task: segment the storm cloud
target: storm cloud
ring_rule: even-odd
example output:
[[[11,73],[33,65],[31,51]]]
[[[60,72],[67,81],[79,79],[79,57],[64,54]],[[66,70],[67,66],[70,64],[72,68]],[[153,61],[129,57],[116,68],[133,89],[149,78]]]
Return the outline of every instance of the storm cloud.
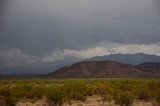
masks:
[[[102,43],[98,45],[95,47],[82,50],[78,50],[68,49],[61,50],[51,51],[42,56],[39,56],[27,53],[18,49],[13,49],[0,51],[0,63],[1,68],[5,68],[15,66],[26,65],[42,63],[42,64],[44,63],[55,62],[60,60],[64,61],[65,57],[69,57],[82,60],[87,58],[91,58],[91,57],[107,55],[111,54],[115,54],[119,53],[126,54],[145,53],[153,55],[159,55],[160,57],[160,51],[159,46],[160,48],[160,43],[154,44],[144,45],[146,44],[137,45],[139,44],[127,44],[129,45],[124,44],[120,44],[108,42],[102,42]]]
[[[22,54],[23,59],[21,58],[17,58],[14,60],[22,60],[20,64],[24,63],[25,64],[48,61],[53,61],[57,59],[62,59],[64,56],[69,55],[82,58],[86,58],[94,56],[115,53],[132,53],[143,52],[149,54],[153,54],[160,55],[160,53],[158,50],[160,47],[159,43],[160,41],[160,4],[159,0],[99,0],[101,1],[93,0],[9,0],[6,2],[1,2],[0,5],[0,53],[3,58],[4,63],[9,64],[6,62],[10,61],[4,53],[12,52],[11,54],[17,53]],[[57,55],[57,51],[60,51],[61,55]],[[116,44],[115,48],[112,46]],[[10,55],[12,57],[16,56]],[[145,50],[141,49],[144,48]]]

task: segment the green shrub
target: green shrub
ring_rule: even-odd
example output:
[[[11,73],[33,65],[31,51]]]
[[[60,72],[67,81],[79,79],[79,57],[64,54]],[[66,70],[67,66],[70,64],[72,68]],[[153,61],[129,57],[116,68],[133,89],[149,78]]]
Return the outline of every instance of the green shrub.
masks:
[[[87,91],[86,86],[86,81],[82,80],[78,80],[74,81],[69,81],[64,84],[63,89],[65,93],[66,94],[68,99],[71,100],[79,100],[83,101],[86,100],[86,96],[88,95],[86,91]]]
[[[117,104],[121,106],[129,106],[133,103],[134,99],[134,97],[131,93],[127,92],[122,92],[118,94],[116,94],[118,95],[114,97],[115,104]]]
[[[105,81],[98,81],[95,83],[96,89],[96,94],[100,95],[101,97],[103,102],[107,101],[111,101],[112,98],[111,93],[111,88],[107,82]]]
[[[46,97],[55,105],[61,105],[63,102],[64,97],[64,93],[62,92],[61,87],[60,87],[57,85],[53,84],[49,86],[46,88]]]
[[[19,83],[18,82],[16,86],[11,88],[12,94],[15,98],[29,98],[29,93],[32,89],[32,84],[23,82]]]
[[[21,83],[17,83],[17,87],[23,89],[27,90],[27,91],[31,90],[32,86],[32,84],[31,83],[23,82],[19,82]]]
[[[37,87],[33,87],[31,91],[30,89],[30,93],[29,91],[28,94],[27,98],[31,99],[35,99],[38,100],[43,98],[46,94],[45,95],[46,92],[44,87],[40,86],[35,86]]]
[[[143,84],[138,86],[137,87],[135,90],[136,99],[137,99],[141,101],[147,101],[152,100],[151,93],[147,86]]]

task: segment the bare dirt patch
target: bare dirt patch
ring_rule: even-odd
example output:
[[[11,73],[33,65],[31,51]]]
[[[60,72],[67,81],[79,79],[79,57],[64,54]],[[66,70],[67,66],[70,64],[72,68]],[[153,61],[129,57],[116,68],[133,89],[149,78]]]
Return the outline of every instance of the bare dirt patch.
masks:
[[[93,96],[87,97],[86,101],[82,102],[83,101],[72,101],[69,103],[67,102],[62,104],[62,106],[120,106],[115,104],[114,105],[114,101],[107,102],[103,102],[101,98],[102,97],[96,96],[95,95]],[[20,102],[16,103],[16,106],[54,106],[53,104],[49,104],[46,99],[42,99],[34,103],[29,102],[25,102],[24,104],[24,102]],[[146,102],[136,101],[131,105],[134,106],[160,106],[160,104],[158,103],[150,102]]]

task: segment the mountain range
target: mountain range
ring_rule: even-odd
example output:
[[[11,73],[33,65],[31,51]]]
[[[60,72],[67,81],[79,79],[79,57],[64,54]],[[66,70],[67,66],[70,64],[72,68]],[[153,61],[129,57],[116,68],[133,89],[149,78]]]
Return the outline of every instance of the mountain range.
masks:
[[[0,74],[45,74],[50,73],[49,75],[55,76],[59,76],[61,75],[57,73],[59,73],[63,76],[67,75],[73,77],[71,76],[82,77],[80,76],[89,77],[118,77],[122,76],[126,77],[133,76],[155,76],[155,74],[159,75],[159,71],[160,67],[159,63],[160,61],[160,56],[154,55],[145,54],[141,53],[136,53],[138,54],[114,54],[102,56],[99,56],[87,59],[82,60],[82,59],[71,57],[67,57],[66,59],[48,63],[33,64],[29,65],[16,66],[3,69],[0,69]],[[75,69],[79,71],[74,71]],[[89,64],[87,65],[84,64]]]
[[[49,73],[48,76],[60,78],[84,78],[82,77],[89,78],[95,77],[97,78],[114,77],[134,77],[146,77],[150,76],[159,77],[160,75],[160,63],[152,62],[154,63],[145,63],[134,66],[129,64],[126,64],[115,61],[81,61],[83,62],[76,63],[72,65],[69,67],[64,67],[60,69],[55,71],[56,72]]]
[[[142,53],[139,53],[135,54],[114,54],[102,56],[98,56],[88,59],[85,60],[89,61],[103,61],[108,60],[117,61],[122,63],[133,64],[131,65],[136,65],[146,62],[160,62],[160,56],[155,55],[151,55]]]

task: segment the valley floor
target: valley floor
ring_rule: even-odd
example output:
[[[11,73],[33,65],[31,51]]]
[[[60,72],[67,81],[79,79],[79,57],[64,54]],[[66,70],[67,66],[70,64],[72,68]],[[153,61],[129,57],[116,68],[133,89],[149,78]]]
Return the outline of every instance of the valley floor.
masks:
[[[156,78],[158,79],[34,79],[12,80],[0,80],[0,106],[160,106],[160,79]]]

